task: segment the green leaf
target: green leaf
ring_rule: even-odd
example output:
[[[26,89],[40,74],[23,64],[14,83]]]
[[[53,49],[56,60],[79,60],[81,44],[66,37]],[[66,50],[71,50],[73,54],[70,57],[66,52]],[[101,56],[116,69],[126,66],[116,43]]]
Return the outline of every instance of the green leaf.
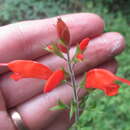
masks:
[[[64,41],[65,40],[59,39],[58,42],[59,43],[67,47]]]
[[[62,79],[61,84],[63,84],[67,83],[67,80],[63,80]]]
[[[75,109],[75,105],[73,101],[72,100],[70,107],[69,119],[71,120],[76,108]]]
[[[49,109],[53,111],[56,110],[60,110],[69,109],[69,107],[66,103],[65,105],[61,100],[58,100],[58,105],[57,105]]]
[[[75,54],[74,55],[72,59],[73,62],[76,63],[80,62],[80,60],[76,58],[77,54],[82,53],[81,49],[80,51],[79,43],[76,48]]]
[[[53,53],[58,56],[65,59],[64,56],[61,52],[57,46],[57,44],[53,43],[49,44],[52,46],[52,49],[48,49],[48,47],[43,47],[43,49],[49,52]]]
[[[85,88],[86,75],[86,72],[83,77],[82,81],[81,81],[79,86],[81,87],[79,88]]]
[[[68,105],[63,103],[60,99],[58,102],[59,105],[67,109],[69,109],[69,106]]]
[[[53,111],[58,110],[62,110],[66,108],[60,105],[57,105],[51,108],[49,109]]]
[[[62,58],[64,58],[63,54],[61,52],[57,46],[56,44],[51,45],[53,46],[53,53]]]
[[[62,67],[62,71],[63,70],[65,75],[65,79],[66,79],[70,77],[68,72],[63,68],[65,67]]]

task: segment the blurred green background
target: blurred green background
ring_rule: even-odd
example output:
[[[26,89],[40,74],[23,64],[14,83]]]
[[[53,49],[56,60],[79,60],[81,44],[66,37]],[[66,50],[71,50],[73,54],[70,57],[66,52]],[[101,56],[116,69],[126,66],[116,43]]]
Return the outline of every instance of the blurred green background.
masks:
[[[117,75],[130,79],[130,64],[129,66],[130,61],[129,57],[130,51],[130,24],[129,26],[130,18],[130,0],[74,0],[0,0],[0,26],[10,23],[23,20],[32,19],[37,19],[45,17],[49,17],[68,13],[85,11],[83,12],[93,12],[98,14],[103,17],[106,23],[105,31],[114,31],[122,33],[125,37],[126,41],[126,49],[121,55],[117,56],[117,58],[119,62],[119,67]],[[108,97],[103,94],[102,92],[98,91],[96,91],[90,95],[86,104],[84,113],[81,115],[81,119],[80,121],[81,126],[80,130],[130,130],[130,86],[124,85],[123,84],[121,89],[120,87],[120,94],[116,96],[112,97]]]

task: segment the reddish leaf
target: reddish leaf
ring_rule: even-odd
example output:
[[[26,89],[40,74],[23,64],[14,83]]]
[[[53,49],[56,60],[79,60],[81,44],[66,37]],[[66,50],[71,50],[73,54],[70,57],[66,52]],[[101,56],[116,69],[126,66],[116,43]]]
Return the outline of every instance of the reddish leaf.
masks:
[[[65,42],[67,44],[69,44],[70,40],[70,33],[68,28],[64,21],[60,18],[58,18],[57,25],[57,31],[59,38]]]
[[[80,43],[80,47],[79,45],[81,51],[84,51],[88,44],[90,40],[90,38],[86,37],[88,38],[83,39]]]
[[[15,73],[11,76],[11,77],[16,80],[20,79],[21,78],[37,78],[47,80],[53,72],[46,66],[35,61],[27,60],[14,60],[16,61],[9,62],[8,65],[9,69]]]
[[[112,96],[117,94],[118,92],[118,90],[120,86],[115,83],[116,80],[120,80],[120,81],[129,85],[130,85],[130,81],[127,80],[116,76],[114,74],[107,70],[103,69],[93,69],[89,71],[86,76],[86,83],[85,87],[88,88],[95,88],[103,90],[108,96]]]
[[[43,89],[44,93],[46,93],[51,91],[51,90],[55,88],[60,84],[63,79],[64,81],[64,71],[62,70],[57,70],[54,72],[53,73],[49,78],[46,83],[44,87],[44,91]]]

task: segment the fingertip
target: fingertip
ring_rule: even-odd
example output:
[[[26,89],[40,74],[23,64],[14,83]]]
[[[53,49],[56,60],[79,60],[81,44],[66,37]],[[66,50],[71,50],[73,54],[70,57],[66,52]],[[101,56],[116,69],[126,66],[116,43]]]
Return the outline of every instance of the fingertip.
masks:
[[[122,52],[125,48],[125,39],[123,35],[121,33],[117,32],[109,32],[108,34],[110,38],[114,41],[113,43],[113,47],[111,51],[113,54],[114,55],[116,55]]]

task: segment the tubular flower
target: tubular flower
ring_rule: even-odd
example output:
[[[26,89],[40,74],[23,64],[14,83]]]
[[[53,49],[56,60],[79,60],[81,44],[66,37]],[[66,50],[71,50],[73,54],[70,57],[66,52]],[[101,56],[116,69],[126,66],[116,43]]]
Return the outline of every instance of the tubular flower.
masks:
[[[64,81],[64,71],[62,70],[57,70],[54,72],[53,73],[49,78],[46,83],[44,87],[44,91],[43,89],[44,93],[45,93],[49,92],[55,88],[57,87],[57,84],[58,86],[63,79]]]
[[[57,25],[56,23],[57,31],[58,35],[61,40],[62,40],[67,44],[69,44],[70,38],[70,34],[69,30],[67,26],[61,18],[58,18]]]
[[[127,80],[123,78],[121,78],[115,75],[109,71],[104,69],[94,69],[90,70],[89,72],[87,72],[86,76],[86,80],[85,87],[88,88],[96,88],[101,90],[105,92],[105,94],[109,96],[113,96],[117,94],[118,94],[118,90],[120,87],[119,85],[114,82],[118,80],[120,81],[129,85],[130,85],[130,81]]]
[[[15,79],[13,80],[18,80],[22,78],[37,78],[47,80],[53,72],[46,66],[35,61],[27,60],[16,60],[11,62],[10,62],[6,64],[0,64],[1,65],[7,65],[10,70],[14,72],[15,73],[11,75],[11,78]]]
[[[81,41],[79,46],[81,51],[84,51],[86,48],[90,40],[90,38],[86,37],[88,38],[86,38]]]
[[[52,45],[48,45],[47,47],[50,51],[51,50],[53,49]]]
[[[77,54],[76,58],[81,61],[85,58],[84,57],[83,54],[79,53],[80,54]]]
[[[67,48],[64,46],[60,44],[57,45],[61,52],[62,51],[63,53],[67,53]]]

